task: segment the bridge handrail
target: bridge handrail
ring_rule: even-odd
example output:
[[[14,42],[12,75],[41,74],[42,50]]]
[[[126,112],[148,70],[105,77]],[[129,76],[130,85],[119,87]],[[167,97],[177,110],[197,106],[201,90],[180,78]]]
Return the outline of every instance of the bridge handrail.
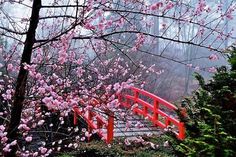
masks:
[[[164,128],[168,127],[171,123],[176,126],[177,126],[178,130],[178,132],[174,131],[174,132],[179,139],[183,140],[185,137],[185,130],[184,123],[180,121],[169,115],[160,109],[159,106],[161,104],[172,110],[176,111],[178,108],[174,105],[159,97],[153,94],[143,90],[135,87],[131,87],[130,90],[132,91],[133,95],[129,95],[129,94],[123,92],[117,95],[118,97],[119,102],[125,107],[133,110],[134,113],[147,117],[154,125],[159,126],[162,128]],[[78,124],[77,123],[77,117],[80,116],[87,122],[88,126],[88,131],[91,132],[91,131],[96,129],[99,136],[107,142],[105,143],[109,143],[113,140],[114,134],[114,113],[108,110],[106,111],[106,115],[108,115],[108,118],[106,119],[98,113],[94,111],[91,109],[89,109],[85,111],[82,108],[86,106],[83,101],[83,107],[79,108],[79,106],[75,106],[73,107],[74,115],[74,125]],[[139,98],[142,95],[152,99],[153,100],[153,104],[151,104]],[[132,107],[131,102],[132,101],[138,105],[141,105],[142,108],[140,110],[139,106],[133,107]],[[101,129],[104,125],[106,126],[107,134],[104,134]],[[159,115],[166,119],[164,123],[159,120]],[[95,105],[92,101],[91,106],[95,107],[97,102],[95,102]],[[94,123],[93,117],[94,118],[96,119],[97,123]],[[151,110],[152,111],[152,115],[147,111]],[[124,98],[125,102],[122,101],[122,98]]]
[[[113,113],[110,112],[106,115],[108,115],[108,119],[106,119],[90,109],[89,108],[86,112],[82,110],[82,112],[77,105],[73,107],[74,115],[74,125],[77,125],[78,121],[78,116],[80,116],[87,122],[88,126],[88,132],[93,132],[91,131],[96,130],[98,135],[103,139],[107,142],[105,143],[110,143],[113,139],[114,122],[114,118]],[[105,135],[102,130],[101,130],[105,124],[105,126],[107,132]],[[96,118],[96,122],[98,123],[94,123],[93,117],[94,118]]]
[[[154,125],[158,125],[162,128],[164,128],[168,127],[171,123],[177,127],[178,128],[178,132],[174,131],[174,132],[179,139],[183,140],[185,137],[185,130],[184,123],[180,121],[169,115],[160,109],[159,106],[161,104],[174,111],[176,111],[178,108],[174,105],[159,97],[153,94],[143,90],[135,87],[133,87],[129,88],[133,91],[133,95],[125,94],[127,93],[122,93],[118,95],[119,102],[125,107],[128,108],[132,108],[130,100],[134,102],[134,104],[138,104],[138,106],[133,107],[133,112],[148,118]],[[152,99],[153,100],[153,104],[152,105],[149,103],[141,99],[140,98],[141,95],[147,96],[147,97]],[[161,115],[164,119],[165,117],[165,123],[164,123],[159,120],[159,115]],[[148,112],[149,109],[154,114],[150,115]],[[125,98],[125,102],[122,102],[122,97]],[[142,108],[140,110],[140,104]]]
[[[173,110],[177,110],[178,108],[174,105],[167,101],[157,96],[142,89],[137,88],[135,87],[131,87],[130,89],[135,92],[137,92],[150,98],[154,100],[156,100],[160,103]]]

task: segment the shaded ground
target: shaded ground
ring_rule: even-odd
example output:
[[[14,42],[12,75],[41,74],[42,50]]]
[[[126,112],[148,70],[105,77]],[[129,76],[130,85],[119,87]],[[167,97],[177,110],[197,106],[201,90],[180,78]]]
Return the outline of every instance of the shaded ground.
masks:
[[[79,148],[78,146],[78,151],[66,151],[61,153],[55,154],[52,156],[63,157],[175,157],[174,153],[171,147],[172,146],[165,146],[163,145],[166,141],[168,138],[164,136],[162,137],[144,137],[142,138],[149,142],[156,143],[154,144],[159,146],[158,147],[154,149],[151,147],[149,143],[147,144],[138,143],[130,141],[131,144],[127,146],[127,145],[124,144],[124,139],[120,139],[115,141],[110,145],[106,145],[104,142],[100,141],[92,141],[88,143],[80,143]]]

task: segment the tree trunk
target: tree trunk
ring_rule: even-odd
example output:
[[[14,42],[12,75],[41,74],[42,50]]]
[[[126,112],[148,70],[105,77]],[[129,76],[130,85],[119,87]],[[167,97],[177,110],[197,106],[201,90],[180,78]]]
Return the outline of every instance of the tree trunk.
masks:
[[[17,78],[13,104],[12,105],[10,122],[7,131],[7,136],[9,139],[9,141],[17,140],[18,138],[18,127],[20,123],[22,110],[23,106],[23,103],[25,99],[25,95],[26,91],[25,92],[26,87],[28,74],[27,70],[24,69],[23,63],[25,63],[30,64],[31,60],[32,50],[35,40],[35,35],[37,27],[39,20],[39,14],[41,6],[41,0],[34,0],[33,3],[31,15],[29,28],[27,33],[26,35],[26,39],[24,45],[23,53],[21,59],[20,70]],[[12,157],[16,156],[17,146],[13,146],[12,148],[11,146],[11,151],[7,153],[4,153],[5,157]]]

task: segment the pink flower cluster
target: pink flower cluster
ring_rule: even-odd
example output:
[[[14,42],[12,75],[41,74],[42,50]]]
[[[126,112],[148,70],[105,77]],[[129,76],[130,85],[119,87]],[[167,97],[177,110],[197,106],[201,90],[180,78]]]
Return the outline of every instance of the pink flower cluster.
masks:
[[[152,11],[160,9],[162,6],[163,8],[163,2],[158,2],[156,3],[151,5],[150,8]]]

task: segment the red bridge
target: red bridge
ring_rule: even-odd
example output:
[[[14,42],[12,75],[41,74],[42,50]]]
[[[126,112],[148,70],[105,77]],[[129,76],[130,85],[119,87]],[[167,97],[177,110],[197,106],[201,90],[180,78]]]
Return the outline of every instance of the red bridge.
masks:
[[[134,114],[144,118],[150,122],[153,126],[162,128],[163,130],[169,126],[174,126],[175,128],[173,131],[176,135],[178,139],[183,140],[185,137],[185,130],[184,123],[179,121],[178,117],[174,117],[172,113],[174,113],[178,108],[174,105],[159,97],[155,95],[141,89],[132,87],[128,90],[118,95],[118,99],[120,104],[120,107],[134,113]],[[106,116],[97,111],[92,108],[85,111],[81,108],[77,106],[73,107],[74,113],[74,124],[76,125],[78,116],[82,117],[87,123],[89,132],[96,130],[97,134],[108,143],[111,143],[114,137],[116,111],[106,111]]]

